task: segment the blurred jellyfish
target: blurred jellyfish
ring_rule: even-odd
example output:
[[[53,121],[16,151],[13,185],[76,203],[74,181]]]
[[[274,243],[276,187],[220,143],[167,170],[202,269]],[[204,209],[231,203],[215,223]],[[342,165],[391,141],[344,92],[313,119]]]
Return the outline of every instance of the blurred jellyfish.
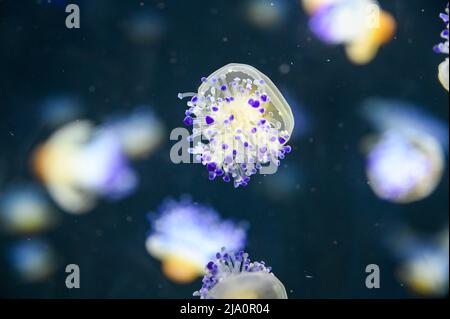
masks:
[[[368,98],[363,104],[362,109],[362,116],[372,124],[377,131],[382,132],[392,130],[406,134],[412,131],[417,132],[424,132],[432,137],[441,144],[443,148],[447,151],[449,142],[448,129],[448,123],[435,118],[426,112],[414,105],[399,100],[379,98]]]
[[[146,247],[150,255],[162,261],[162,269],[166,276],[177,283],[187,283],[202,275],[206,263],[214,257],[216,251],[225,245],[237,250],[241,249],[245,246],[246,232],[244,225],[238,225],[230,221],[222,221],[216,211],[211,208],[193,203],[190,199],[185,198],[180,201],[168,200],[160,207],[160,215],[151,217],[152,229],[146,241]]]
[[[56,255],[52,247],[48,243],[41,239],[30,239],[12,244],[7,250],[7,261],[19,281],[26,283],[31,283],[43,281],[53,274],[57,267]]]
[[[161,142],[164,135],[164,129],[163,125],[153,112],[147,107],[139,107],[128,116],[125,116],[104,125],[103,126],[105,129],[113,131],[116,135],[125,152],[130,158],[139,159],[147,157]]]
[[[247,20],[253,25],[259,28],[264,29],[270,29],[277,28],[283,21],[288,11],[286,5],[287,4],[283,1],[257,0],[251,0],[246,4],[246,8],[245,12]]]
[[[443,20],[447,27],[441,32],[441,37],[446,41],[435,46],[434,47],[434,51],[437,53],[441,53],[447,55],[446,59],[439,65],[438,70],[438,77],[441,83],[448,92],[449,90],[449,57],[448,59],[449,51],[449,6],[448,2],[446,7],[445,12],[440,14],[440,18]]]
[[[34,170],[44,183],[53,198],[61,208],[71,213],[83,213],[92,209],[96,201],[97,196],[102,196],[114,199],[119,199],[129,194],[137,184],[137,177],[130,167],[121,145],[116,135],[108,130],[95,130],[92,124],[88,121],[77,121],[65,125],[54,133],[43,145],[39,146],[33,157]]]
[[[392,39],[394,33],[396,28],[396,23],[393,17],[388,13],[382,10],[375,0],[326,0],[324,1],[304,1],[306,7],[311,13],[311,18],[309,24],[310,29],[319,39],[328,44],[337,45],[341,44],[345,45],[347,57],[355,64],[365,64],[370,62],[376,55],[381,45],[385,44]]]
[[[430,136],[423,133],[405,135],[391,131],[384,134],[372,146],[367,156],[367,165],[366,170],[369,184],[372,189],[380,198],[398,203],[408,203],[420,200],[430,195],[437,186],[441,179],[444,167],[444,154],[439,143]]]
[[[444,296],[448,294],[449,264],[449,233],[447,228],[434,238],[423,238],[410,231],[399,232],[394,239],[394,250],[400,261],[398,268],[397,274],[400,280],[406,284],[413,292],[425,296]]]
[[[161,39],[164,35],[166,31],[166,24],[162,17],[156,13],[149,11],[139,12],[134,14],[128,19],[124,22],[122,26],[125,33],[130,40],[134,43],[141,45],[146,45],[153,44]]]
[[[55,211],[44,194],[36,185],[17,185],[10,187],[5,191],[0,194],[0,229],[4,232],[10,234],[27,234],[36,233],[48,230],[56,224],[58,219]]]
[[[69,95],[62,94],[60,95],[51,96],[44,100],[44,101],[40,108],[40,121],[45,124],[51,127],[56,127],[62,125],[79,117],[83,113],[82,108],[80,102],[76,98]]]
[[[404,103],[380,99],[370,99],[365,104],[363,110],[365,116],[378,129],[378,134],[365,139],[363,145],[367,157],[366,170],[369,185],[378,197],[397,203],[409,203],[426,198],[433,192],[439,183],[443,174],[445,163],[444,159],[445,155],[444,149],[448,141],[448,129],[445,125],[434,119],[421,113]]]
[[[292,133],[294,126],[294,118],[289,105],[276,87],[269,78],[251,66],[242,64],[229,64],[212,73],[208,78],[202,78],[202,83],[197,93],[191,93],[179,94],[179,98],[192,97],[187,104],[189,108],[186,112],[184,123],[189,126],[193,125],[193,134],[189,137],[189,141],[194,142],[194,147],[189,151],[208,169],[210,180],[214,180],[217,176],[221,176],[225,182],[229,182],[233,177],[235,187],[246,186],[250,179],[259,169],[262,174],[266,165],[279,166],[281,160],[291,151],[291,147],[286,145]],[[210,142],[206,144],[198,141],[199,137]]]
[[[287,294],[283,285],[275,275],[271,271],[271,267],[266,266],[264,261],[258,262],[253,262],[248,258],[248,254],[242,251],[235,253],[228,252],[223,248],[220,253],[216,253],[216,261],[210,261],[206,266],[207,273],[204,277],[202,283],[202,288],[198,291],[194,292],[193,296],[198,296],[202,299],[287,299]]]
[[[300,0],[302,3],[303,7],[307,14],[311,15],[316,11],[322,6],[325,6],[333,4],[339,2],[346,1],[344,0]]]

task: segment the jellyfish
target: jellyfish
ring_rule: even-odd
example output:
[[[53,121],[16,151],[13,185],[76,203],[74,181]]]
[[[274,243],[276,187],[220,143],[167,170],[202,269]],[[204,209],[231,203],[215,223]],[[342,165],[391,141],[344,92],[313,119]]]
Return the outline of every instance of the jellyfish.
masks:
[[[267,266],[264,261],[258,262],[253,262],[248,258],[248,254],[242,251],[237,253],[229,252],[223,247],[220,253],[216,253],[216,261],[210,261],[206,266],[207,273],[202,280],[202,288],[192,294],[203,299],[287,299],[287,294],[285,288],[281,282],[272,272],[271,267]]]
[[[193,203],[190,198],[186,197],[179,201],[167,200],[160,208],[160,215],[150,215],[152,229],[146,241],[147,251],[154,257],[162,261],[162,270],[167,277],[176,283],[188,283],[204,273],[204,266],[213,256],[224,244],[237,250],[241,249],[245,246],[246,236],[245,225],[232,222],[228,220],[223,221],[215,210],[209,207]]]
[[[402,283],[405,283],[408,288],[415,293],[424,296],[444,296],[448,294],[449,266],[449,235],[448,228],[447,228],[435,235],[425,237],[408,229],[398,232],[390,243],[399,262],[397,268],[397,276]]]
[[[57,224],[58,218],[55,210],[41,189],[33,184],[19,184],[8,187],[0,196],[0,229],[8,234],[29,234],[42,232],[50,229]]]
[[[286,144],[290,138],[294,127],[294,118],[290,107],[280,92],[270,79],[252,66],[241,64],[229,64],[212,73],[208,78],[201,78],[202,83],[197,93],[189,93],[179,94],[179,98],[192,97],[187,103],[188,107],[184,121],[187,126],[193,126],[192,134],[189,138],[189,142],[194,142],[194,147],[189,150],[208,170],[210,180],[220,177],[226,182],[233,180],[234,187],[246,186],[250,180],[250,176],[260,171],[262,174],[267,165],[280,166],[280,160],[285,158],[286,154],[291,152],[291,147]],[[208,143],[196,142],[198,138],[208,141]]]
[[[52,197],[60,207],[70,213],[84,213],[92,209],[96,203],[97,197],[101,196],[112,199],[119,199],[129,194],[135,187],[137,183],[137,177],[133,170],[129,167],[128,160],[116,135],[108,130],[96,130],[91,122],[85,120],[68,123],[59,129],[43,144],[38,147],[33,157],[33,166],[36,173],[44,183]]]
[[[441,179],[444,167],[444,155],[441,147],[437,141],[430,136],[423,133],[413,133],[406,135],[394,131],[390,131],[383,134],[372,146],[367,156],[367,164],[366,171],[369,185],[379,198],[398,203],[409,203],[420,200],[427,197],[434,191]]]
[[[20,282],[29,283],[41,282],[54,273],[57,267],[57,256],[53,248],[45,240],[37,238],[33,238],[13,243],[11,246],[7,247],[7,262],[16,277]]]
[[[366,173],[369,186],[379,198],[396,203],[409,203],[421,200],[427,197],[435,190],[442,178],[445,165],[445,150],[448,145],[448,126],[436,119],[406,103],[399,101],[377,98],[371,98],[364,103],[363,114],[377,130],[375,134],[370,135],[363,140],[363,151],[367,157],[366,166]]]
[[[446,90],[449,91],[449,56],[448,58],[449,52],[449,6],[448,2],[446,7],[445,12],[440,14],[440,18],[443,20],[447,27],[441,32],[441,37],[446,41],[434,46],[434,51],[437,53],[446,54],[447,56],[445,60],[439,65],[438,70],[438,77],[441,83]]]
[[[160,144],[164,135],[164,126],[154,112],[148,106],[139,106],[129,115],[120,117],[101,126],[105,129],[110,131],[117,136],[118,140],[127,156],[132,159],[138,159],[147,158]]]
[[[366,64],[373,60],[377,53],[380,47],[390,41],[394,34],[396,27],[395,19],[391,15],[385,11],[381,10],[377,2],[373,0],[341,0],[309,1],[305,0],[304,5],[311,15],[309,26],[311,30],[319,39],[328,44],[337,45],[344,44],[347,56],[354,64]]]

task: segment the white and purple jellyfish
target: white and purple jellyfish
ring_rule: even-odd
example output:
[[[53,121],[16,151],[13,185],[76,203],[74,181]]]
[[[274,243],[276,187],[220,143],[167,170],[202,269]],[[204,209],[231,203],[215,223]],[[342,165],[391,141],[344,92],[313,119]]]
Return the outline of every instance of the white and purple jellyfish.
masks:
[[[102,196],[114,199],[119,199],[129,194],[137,184],[137,176],[129,165],[128,160],[116,135],[108,131],[97,131],[90,121],[75,121],[60,128],[43,144],[39,146],[33,157],[34,170],[46,186],[51,196],[60,207],[70,213],[83,213],[92,209],[96,203],[97,197]]]
[[[424,134],[416,134],[404,135],[394,131],[390,131],[383,134],[379,139],[372,147],[367,156],[367,165],[366,167],[369,184],[373,190],[380,198],[399,203],[407,203],[425,198],[433,192],[441,178],[443,172],[444,164],[443,159],[444,155],[439,144],[431,137]]]
[[[224,245],[236,250],[244,249],[246,241],[246,228],[244,224],[238,224],[228,220],[223,220],[215,210],[209,207],[194,203],[186,196],[179,201],[168,200],[159,208],[159,214],[150,214],[151,229],[146,242],[146,247],[150,255],[161,261],[164,274],[173,281],[179,283],[189,283],[204,274],[204,265],[215,256],[216,252]]]
[[[448,144],[448,126],[402,102],[380,99],[370,99],[365,104],[364,112],[366,117],[378,130],[377,134],[371,135],[365,139],[363,144],[367,158],[366,167],[366,173],[369,185],[379,198],[396,203],[409,203],[426,198],[434,191],[441,180],[445,165],[445,149]]]
[[[35,172],[44,183],[55,202],[63,209],[70,213],[84,213],[90,211],[96,204],[98,198],[104,198],[112,200],[118,200],[127,196],[136,188],[138,181],[138,176],[131,166],[130,160],[145,158],[160,144],[164,130],[163,125],[151,110],[145,107],[141,107],[127,115],[116,116],[102,125],[96,126],[89,120],[77,120],[64,125],[57,130],[42,144],[38,147],[33,156],[33,167]]]
[[[193,126],[192,134],[189,138],[189,142],[194,142],[194,147],[189,150],[208,169],[210,181],[220,176],[226,183],[234,180],[234,187],[246,186],[250,180],[250,176],[259,172],[264,173],[263,168],[272,165],[276,167],[280,165],[280,160],[285,158],[286,153],[291,152],[291,147],[286,144],[290,138],[294,127],[294,118],[290,107],[278,89],[269,78],[256,69],[248,65],[240,64],[229,64],[212,73],[208,78],[202,78],[198,92],[179,94],[180,98],[191,97],[187,104],[189,108],[185,113],[184,123],[188,126]],[[207,140],[209,143],[203,143],[199,140]]]
[[[446,90],[449,91],[449,56],[448,58],[449,52],[449,5],[447,2],[447,6],[444,13],[440,13],[440,17],[444,22],[446,24],[446,28],[441,32],[441,36],[445,41],[434,46],[434,50],[436,53],[445,54],[447,55],[446,59],[439,65],[438,70],[438,77],[441,83]]]
[[[202,286],[200,290],[196,291],[193,295],[205,299],[288,299],[287,294],[284,286],[281,282],[272,272],[271,267],[267,266],[264,261],[258,262],[253,262],[248,258],[248,254],[242,251],[235,253],[230,252],[222,248],[221,252],[217,253],[215,261],[210,261],[206,266],[207,273],[202,280]]]
[[[347,56],[354,64],[365,64],[371,61],[376,55],[380,47],[391,40],[396,28],[396,23],[394,18],[388,13],[381,9],[377,1],[373,0],[302,0],[306,12],[310,15],[309,28],[322,42],[332,45],[344,45]]]

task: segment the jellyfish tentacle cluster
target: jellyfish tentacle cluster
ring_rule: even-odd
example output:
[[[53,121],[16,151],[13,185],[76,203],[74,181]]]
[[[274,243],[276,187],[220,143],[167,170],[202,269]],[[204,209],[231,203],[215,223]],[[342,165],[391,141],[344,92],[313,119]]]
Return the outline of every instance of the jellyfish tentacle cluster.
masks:
[[[449,52],[449,5],[448,2],[446,7],[445,12],[440,14],[440,18],[443,20],[447,27],[441,32],[441,36],[445,41],[435,45],[433,49],[436,53],[445,54],[447,55],[446,59],[439,65],[438,70],[438,77],[441,83],[448,92],[449,90],[449,56],[448,58]]]
[[[191,93],[179,94],[179,98],[192,97],[187,103],[189,109],[185,112],[184,125],[193,126],[192,134],[188,139],[195,144],[189,151],[208,169],[210,181],[220,176],[225,182],[230,182],[233,178],[235,187],[246,186],[250,180],[250,176],[257,173],[263,166],[273,164],[279,166],[282,159],[291,151],[291,147],[286,144],[290,138],[294,125],[294,119],[289,105],[270,79],[253,67],[241,64],[229,64],[216,71],[207,78],[202,78],[198,93]],[[209,142],[206,144],[195,140],[200,137]]]
[[[272,299],[287,299],[287,295],[284,287],[272,272],[272,268],[266,265],[264,261],[258,262],[253,262],[249,259],[249,255],[242,250],[236,253],[228,252],[224,247],[220,252],[216,253],[216,261],[210,261],[206,266],[206,274],[202,281],[202,286],[200,290],[194,292],[193,295],[204,299],[219,299],[232,298],[255,299],[269,298]]]

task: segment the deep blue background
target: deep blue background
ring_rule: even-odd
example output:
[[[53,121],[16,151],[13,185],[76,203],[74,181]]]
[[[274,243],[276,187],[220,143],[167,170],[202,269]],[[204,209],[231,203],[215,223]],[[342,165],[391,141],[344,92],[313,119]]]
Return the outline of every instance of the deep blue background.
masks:
[[[63,266],[47,282],[31,285],[16,284],[4,266],[0,265],[0,295],[6,297],[129,297],[188,298],[201,281],[183,287],[173,284],[160,272],[160,263],[147,254],[144,243],[148,225],[145,213],[155,210],[165,197],[189,194],[198,202],[213,205],[223,216],[251,222],[247,249],[253,258],[266,260],[286,287],[291,298],[368,297],[414,297],[394,276],[395,262],[382,241],[392,224],[402,222],[421,232],[432,233],[441,230],[448,222],[448,171],[433,195],[419,203],[403,206],[380,201],[368,188],[364,173],[364,159],[358,149],[360,138],[372,129],[357,115],[361,103],[366,97],[376,96],[404,99],[421,106],[435,116],[448,123],[448,96],[436,79],[436,69],[443,57],[434,54],[431,48],[437,42],[443,25],[437,16],[446,4],[442,0],[399,0],[381,1],[382,6],[396,17],[398,25],[397,35],[369,65],[357,67],[347,61],[342,48],[325,46],[307,30],[307,19],[298,1],[284,1],[289,11],[279,29],[266,31],[252,26],[243,16],[243,1],[141,1],[94,1],[73,1],[81,6],[81,30],[65,29],[64,1],[0,1],[0,169],[4,178],[0,182],[0,189],[9,183],[35,179],[29,168],[29,156],[36,144],[51,133],[40,122],[38,103],[53,94],[68,94],[76,97],[84,107],[84,116],[99,122],[115,111],[131,110],[138,104],[150,104],[169,130],[181,125],[185,104],[177,99],[177,93],[196,90],[200,78],[230,62],[247,63],[267,74],[298,108],[308,127],[304,133],[290,142],[294,149],[276,176],[256,176],[247,188],[233,189],[230,184],[208,181],[204,168],[199,165],[175,165],[170,162],[169,151],[172,143],[167,136],[162,147],[149,159],[135,164],[143,182],[134,195],[118,203],[102,203],[90,214],[78,218],[65,214],[61,226],[45,236],[55,245],[61,258],[60,265],[75,263],[80,264],[82,288],[78,290],[65,289]],[[166,28],[160,40],[148,45],[132,43],[120,24],[143,11],[159,16]],[[365,289],[365,266],[370,263],[381,265],[381,290]],[[289,74],[282,74],[277,70],[282,63],[290,64]],[[2,238],[0,246],[4,247],[15,238]],[[286,193],[270,193],[285,184]]]

